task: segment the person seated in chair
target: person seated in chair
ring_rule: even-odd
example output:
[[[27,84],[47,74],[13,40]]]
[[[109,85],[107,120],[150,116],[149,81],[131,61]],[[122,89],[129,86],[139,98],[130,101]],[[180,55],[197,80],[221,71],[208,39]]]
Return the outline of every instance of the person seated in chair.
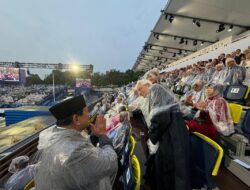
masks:
[[[13,174],[8,180],[5,185],[5,190],[17,190],[24,189],[26,185],[34,179],[34,175],[36,166],[36,164],[29,165],[29,157],[27,156],[20,156],[18,157],[17,157],[12,160],[10,165],[8,171]]]
[[[231,118],[230,111],[224,98],[220,96],[222,89],[223,91],[223,86],[216,84],[210,84],[206,86],[206,91],[207,99],[203,102],[198,103],[194,106],[199,110],[197,117],[196,118],[192,120],[186,121],[186,123],[190,131],[194,131],[199,132],[211,138],[212,139],[216,140],[217,136],[217,132],[225,136],[228,136],[234,133],[234,127],[233,122]]]

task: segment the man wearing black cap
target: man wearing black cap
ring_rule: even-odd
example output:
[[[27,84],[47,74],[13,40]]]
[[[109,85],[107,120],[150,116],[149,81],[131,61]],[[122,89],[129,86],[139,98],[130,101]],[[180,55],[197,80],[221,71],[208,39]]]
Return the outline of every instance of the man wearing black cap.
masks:
[[[35,185],[37,190],[65,190],[69,189],[76,190],[110,190],[117,171],[117,156],[112,146],[112,142],[106,135],[106,124],[103,116],[98,116],[95,124],[91,125],[92,133],[99,138],[99,147],[93,146],[86,132],[85,131],[88,126],[89,113],[83,96],[78,96],[62,102],[50,108],[50,112],[57,118],[57,127],[52,127],[40,133],[38,149],[42,151],[41,160],[39,163],[37,171],[35,175]]]

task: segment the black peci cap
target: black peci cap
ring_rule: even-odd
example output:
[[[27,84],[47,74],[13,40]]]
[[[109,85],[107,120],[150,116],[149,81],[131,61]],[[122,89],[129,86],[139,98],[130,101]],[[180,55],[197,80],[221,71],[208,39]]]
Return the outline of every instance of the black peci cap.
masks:
[[[84,98],[83,95],[80,95],[66,100],[55,105],[50,108],[49,110],[54,117],[58,120],[61,120],[66,118],[80,111],[85,107],[86,107],[86,103]]]

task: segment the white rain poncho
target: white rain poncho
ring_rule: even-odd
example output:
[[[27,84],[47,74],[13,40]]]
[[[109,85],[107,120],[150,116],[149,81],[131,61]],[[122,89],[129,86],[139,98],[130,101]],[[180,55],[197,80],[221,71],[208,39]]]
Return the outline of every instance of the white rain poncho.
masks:
[[[237,65],[231,68],[228,67],[225,71],[226,72],[226,76],[224,82],[227,85],[237,85],[242,84],[243,81],[245,77],[245,73],[244,69],[240,66]]]
[[[214,74],[215,70],[215,68],[213,67],[209,68],[206,68],[205,73],[204,72],[205,76],[204,77],[205,81],[210,81],[212,78]]]
[[[5,185],[5,190],[15,190],[24,189],[25,186],[34,178],[34,174],[36,165],[28,165],[29,159],[29,157],[25,156],[21,156],[12,160],[11,164],[10,164],[8,172],[13,173],[13,174],[8,180]]]
[[[146,122],[150,129],[151,124],[151,120],[155,115],[163,110],[171,109],[171,111],[178,111],[180,110],[178,101],[173,93],[169,90],[158,84],[155,84],[150,87],[149,94],[147,98],[149,103],[148,104],[149,114],[146,119]],[[150,139],[149,139],[147,143],[149,150],[150,154],[155,154],[158,148],[159,144],[160,143],[153,144]]]
[[[35,180],[36,188],[40,190],[66,190],[71,189],[78,190],[111,190],[113,181],[114,181],[117,170],[117,156],[112,146],[107,144],[100,147],[94,147],[90,141],[88,135],[84,132],[81,133],[72,129],[66,129],[59,127],[52,127],[40,133],[38,149],[42,151],[41,159],[35,176]],[[102,141],[101,137],[98,141]]]
[[[220,133],[225,136],[228,136],[234,133],[234,125],[231,117],[230,110],[224,98],[219,95],[221,92],[223,88],[221,85],[213,84],[209,85],[212,86],[215,91],[216,91],[218,95],[215,96],[206,100],[207,106],[206,110],[208,111],[213,124],[219,133]]]
[[[243,84],[247,86],[250,85],[250,61],[247,61],[246,65],[245,66],[246,75],[245,76],[245,81],[244,79]]]
[[[138,94],[133,90],[131,89],[128,93],[127,103],[130,104],[138,98]]]
[[[226,77],[227,73],[226,69],[223,68],[222,70],[218,71],[216,70],[211,78],[212,79],[208,82],[210,83],[219,84],[223,85]]]

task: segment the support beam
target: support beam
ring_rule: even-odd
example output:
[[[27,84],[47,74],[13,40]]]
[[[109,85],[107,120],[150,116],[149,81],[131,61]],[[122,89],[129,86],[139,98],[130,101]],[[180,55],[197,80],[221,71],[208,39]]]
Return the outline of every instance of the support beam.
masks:
[[[170,37],[177,38],[181,39],[182,38],[185,40],[189,40],[196,41],[194,40],[208,43],[215,43],[218,41],[211,41],[202,39],[192,38],[184,36],[180,36],[166,33],[161,33],[153,31],[150,32],[154,34],[153,35],[167,36]]]
[[[196,52],[193,50],[182,48],[167,46],[165,46],[157,44],[153,44],[145,43],[147,48],[148,46],[151,47],[155,46],[156,47],[160,47],[169,49],[180,50],[192,52]],[[148,49],[150,49],[149,47]]]
[[[204,18],[194,17],[183,15],[178,14],[174,13],[170,13],[163,10],[161,10],[162,14],[167,15],[171,15],[175,17],[179,17],[188,19],[192,20],[191,19],[193,20],[194,19],[201,21],[210,23],[219,24],[231,25],[242,28],[250,29],[250,26],[236,24],[234,23],[230,23],[222,21],[212,20]]]

